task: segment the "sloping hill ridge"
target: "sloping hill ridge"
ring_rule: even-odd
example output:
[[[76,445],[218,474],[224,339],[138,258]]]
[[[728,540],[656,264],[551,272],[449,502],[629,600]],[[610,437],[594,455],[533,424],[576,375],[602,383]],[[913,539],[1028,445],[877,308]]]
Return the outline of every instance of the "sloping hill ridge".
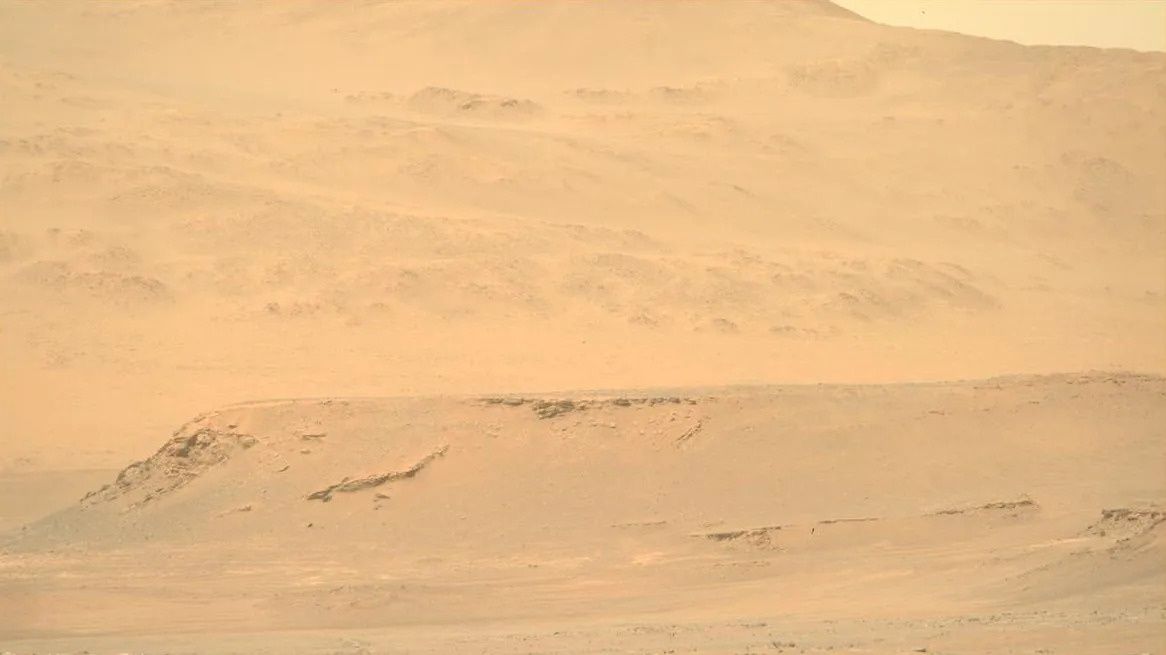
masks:
[[[1150,376],[1092,373],[917,385],[761,387],[469,397],[287,400],[236,405],[195,418],[175,432],[163,447],[72,507],[9,536],[5,556],[28,577],[64,571],[97,581],[127,565],[162,557],[169,562],[157,571],[172,588],[147,616],[157,626],[216,624],[216,629],[390,625],[452,615],[491,619],[614,611],[623,616],[676,611],[679,596],[696,616],[828,608],[885,606],[899,617],[916,615],[926,597],[954,616],[987,602],[1010,611],[1069,612],[1102,606],[1133,621],[1161,599],[1165,483],[1159,465],[1166,453],[1166,379]],[[198,598],[229,593],[264,605],[263,616],[200,614]],[[52,618],[58,628],[81,629],[96,611],[75,609]],[[913,573],[886,579],[885,572],[905,566]],[[504,600],[479,606],[484,593]]]
[[[55,439],[0,442],[0,470],[26,460],[41,468],[113,466],[190,412],[251,397],[443,393],[498,390],[717,385],[745,382],[895,382],[1083,369],[1166,371],[1163,241],[1166,237],[1166,54],[1080,48],[1043,48],[873,24],[825,2],[501,2],[497,1],[365,2],[356,8],[304,0],[272,3],[0,3],[1,170],[0,289],[5,312],[0,354],[10,374],[0,379],[0,429],[13,434],[53,433]]]

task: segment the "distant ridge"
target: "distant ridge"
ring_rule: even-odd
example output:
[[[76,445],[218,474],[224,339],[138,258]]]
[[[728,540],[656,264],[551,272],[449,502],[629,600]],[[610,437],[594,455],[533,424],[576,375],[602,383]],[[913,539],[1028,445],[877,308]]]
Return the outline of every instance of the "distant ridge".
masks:
[[[835,3],[830,0],[793,0],[793,2],[801,3],[816,10],[826,16],[870,22],[868,19],[853,11]],[[784,0],[775,0],[780,3]]]

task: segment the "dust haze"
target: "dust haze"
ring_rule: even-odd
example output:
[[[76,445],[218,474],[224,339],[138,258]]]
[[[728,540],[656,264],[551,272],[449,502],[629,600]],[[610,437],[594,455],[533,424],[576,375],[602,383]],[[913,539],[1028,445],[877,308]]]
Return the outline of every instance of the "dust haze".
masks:
[[[1166,649],[1166,53],[1014,43],[876,24],[825,0],[620,2],[425,1],[0,2],[0,653],[1156,653]]]

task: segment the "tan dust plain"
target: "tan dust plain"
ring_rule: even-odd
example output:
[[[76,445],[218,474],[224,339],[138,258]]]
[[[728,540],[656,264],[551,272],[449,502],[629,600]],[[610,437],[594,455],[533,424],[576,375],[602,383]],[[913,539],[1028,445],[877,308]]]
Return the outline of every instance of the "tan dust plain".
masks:
[[[924,653],[1127,654],[1166,652],[1166,226],[1166,54],[1026,45],[874,24],[826,1],[430,2],[62,2],[0,2],[0,653]]]

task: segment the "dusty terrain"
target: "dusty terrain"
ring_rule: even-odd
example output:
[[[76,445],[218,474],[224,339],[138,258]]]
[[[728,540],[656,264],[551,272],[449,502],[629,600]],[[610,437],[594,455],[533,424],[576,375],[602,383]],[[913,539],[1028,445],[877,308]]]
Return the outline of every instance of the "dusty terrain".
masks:
[[[131,0],[117,3],[0,3],[0,652],[847,652],[1163,652],[1166,633],[1161,537],[1166,471],[1166,54],[1032,46],[876,25],[827,2],[182,2]]]
[[[77,504],[19,531],[5,546],[2,630],[18,652],[108,648],[150,652],[670,652],[988,652],[1101,653],[1158,651],[1166,625],[1164,440],[1166,380],[1156,377],[1097,375],[1021,377],[948,384],[766,387],[572,395],[270,401],[238,405],[195,418],[177,430],[157,452],[127,468]]]

